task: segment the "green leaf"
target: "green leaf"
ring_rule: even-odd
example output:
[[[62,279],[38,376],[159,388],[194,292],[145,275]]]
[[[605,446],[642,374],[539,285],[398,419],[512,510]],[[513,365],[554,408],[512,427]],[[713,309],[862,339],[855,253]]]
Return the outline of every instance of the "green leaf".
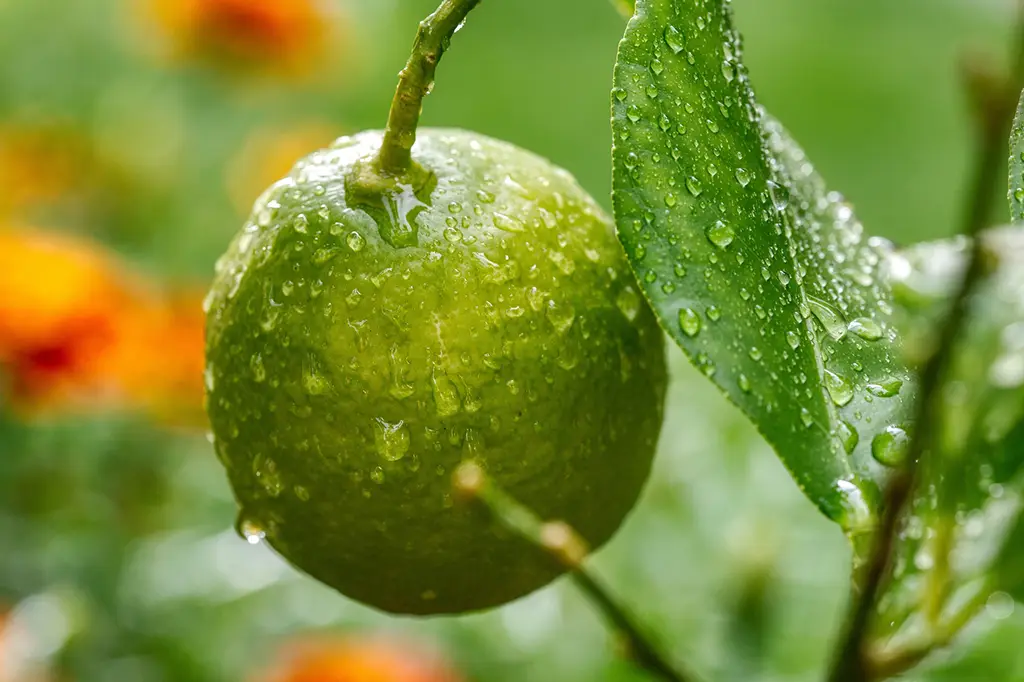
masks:
[[[1024,93],[1022,93],[1013,124],[1010,139],[1009,176],[1009,189],[1008,196],[1012,223],[1024,222]]]
[[[929,638],[944,641],[988,603],[999,609],[999,591],[1021,594],[1024,587],[1024,531],[1021,512],[1024,501],[1024,229],[1000,228],[983,234],[986,274],[969,300],[969,312],[938,395],[940,413],[933,448],[922,461],[912,505],[896,547],[894,577],[880,603],[880,636],[894,640],[893,647]],[[929,356],[963,271],[970,242],[963,238],[914,246],[891,258],[889,267],[908,354],[917,362]]]
[[[618,231],[633,268],[662,325],[690,358],[753,422],[774,447],[810,500],[849,531],[862,531],[872,526],[879,486],[887,470],[872,458],[872,441],[904,423],[909,403],[911,376],[900,359],[888,287],[878,270],[890,248],[887,242],[866,237],[850,206],[837,194],[828,192],[806,157],[778,125],[758,110],[740,58],[740,43],[724,3],[675,0],[639,0],[618,52],[613,91],[614,207]]]

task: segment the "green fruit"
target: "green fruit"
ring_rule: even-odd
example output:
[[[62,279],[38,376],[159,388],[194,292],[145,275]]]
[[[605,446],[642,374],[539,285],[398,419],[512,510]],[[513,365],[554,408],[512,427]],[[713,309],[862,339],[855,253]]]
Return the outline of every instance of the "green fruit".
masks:
[[[413,156],[418,172],[415,186],[395,182],[376,193],[360,185],[361,172],[381,148],[380,132],[346,137],[302,161],[258,200],[250,220],[220,262],[208,303],[207,358],[208,407],[218,451],[240,504],[240,522],[248,534],[264,538],[294,565],[347,595],[386,611],[417,614],[462,612],[500,605],[546,584],[561,572],[546,555],[493,524],[485,509],[453,499],[451,475],[462,460],[475,459],[493,481],[545,518],[566,519],[595,547],[607,541],[633,506],[649,471],[662,418],[665,378],[662,334],[636,286],[607,217],[568,173],[523,150],[488,138],[456,130],[420,130]]]

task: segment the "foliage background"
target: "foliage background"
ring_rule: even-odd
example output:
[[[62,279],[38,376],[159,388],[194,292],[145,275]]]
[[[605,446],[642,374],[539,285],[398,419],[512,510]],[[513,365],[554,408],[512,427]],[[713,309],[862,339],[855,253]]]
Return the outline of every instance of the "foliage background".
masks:
[[[11,608],[7,636],[0,634],[0,681],[12,651],[69,681],[249,680],[265,671],[278,643],[319,630],[374,632],[429,642],[471,680],[640,680],[616,657],[613,643],[587,604],[564,581],[493,613],[424,621],[385,617],[347,600],[293,571],[262,546],[249,546],[232,531],[234,508],[225,480],[198,423],[169,427],[130,401],[126,409],[72,410],[55,403],[41,416],[26,417],[12,389],[0,401],[0,613]],[[301,33],[290,48],[298,62],[278,70],[274,51],[260,51],[244,66],[175,43],[185,30],[153,14],[150,0],[0,0],[0,166],[28,162],[10,151],[32,131],[43,131],[60,151],[74,150],[66,174],[39,173],[42,199],[11,208],[0,198],[0,229],[23,225],[80,235],[113,248],[129,266],[155,282],[203,283],[254,196],[296,157],[342,133],[380,126],[417,20],[433,9],[436,0],[332,0],[314,10],[329,34]],[[674,379],[655,474],[639,507],[594,565],[683,658],[715,679],[805,680],[819,677],[845,596],[849,553],[839,532],[801,497],[776,459],[741,416],[673,350]],[[833,186],[845,190],[869,230],[905,244],[956,230],[970,152],[970,126],[957,66],[965,53],[1004,58],[1013,3],[1001,0],[734,0],[754,85],[763,103],[788,126]],[[474,14],[440,69],[438,86],[426,103],[425,124],[469,128],[517,143],[568,167],[604,206],[610,206],[608,89],[622,18],[603,0],[490,0]],[[975,624],[970,645],[930,662],[920,680],[1024,680],[1024,608]],[[32,180],[36,172],[15,164],[0,195]],[[36,285],[44,292],[57,274],[42,270]],[[0,299],[27,293],[0,289]]]

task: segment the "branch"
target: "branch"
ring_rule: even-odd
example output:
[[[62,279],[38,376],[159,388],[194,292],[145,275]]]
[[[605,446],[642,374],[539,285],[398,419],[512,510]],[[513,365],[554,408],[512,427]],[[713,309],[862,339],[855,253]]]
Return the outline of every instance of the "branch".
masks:
[[[635,621],[633,617],[582,564],[590,551],[586,543],[572,527],[561,521],[544,522],[532,512],[494,484],[476,462],[469,461],[461,464],[454,474],[454,486],[459,493],[484,504],[497,521],[536,547],[544,551],[570,571],[575,583],[602,613],[611,626],[625,638],[632,661],[656,678],[671,682],[697,682],[698,678],[675,668]]]
[[[436,68],[451,39],[461,26],[469,12],[479,4],[481,0],[443,0],[437,10],[421,22],[408,62],[399,75],[399,81],[392,103],[379,157],[379,169],[387,175],[397,176],[404,174],[411,165],[411,150],[416,138],[416,131],[424,98],[433,86]]]
[[[938,335],[938,344],[920,370],[915,435],[910,444],[906,464],[892,478],[885,491],[882,521],[876,533],[873,550],[865,567],[861,593],[850,603],[845,634],[837,652],[829,678],[833,682],[868,682],[878,678],[871,660],[869,642],[871,620],[881,588],[890,575],[893,551],[898,539],[899,521],[907,511],[922,459],[931,450],[941,417],[939,401],[943,380],[968,313],[971,295],[984,273],[984,250],[980,233],[989,223],[992,199],[999,184],[1005,158],[1005,145],[1020,87],[1024,80],[1024,0],[1021,0],[1018,22],[1018,33],[1011,75],[1005,80],[987,78],[982,70],[968,71],[969,84],[976,111],[980,140],[968,203],[964,214],[962,232],[973,238],[969,262]],[[906,660],[911,666],[927,653],[917,652]]]

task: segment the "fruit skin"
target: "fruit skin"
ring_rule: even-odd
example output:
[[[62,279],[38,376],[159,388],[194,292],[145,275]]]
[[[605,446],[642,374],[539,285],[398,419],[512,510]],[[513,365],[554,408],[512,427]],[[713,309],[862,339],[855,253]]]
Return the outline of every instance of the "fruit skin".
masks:
[[[463,459],[476,458],[496,483],[545,518],[566,519],[595,547],[609,539],[634,504],[648,474],[660,427],[666,379],[662,333],[638,292],[608,218],[568,173],[517,147],[461,130],[420,130],[413,161],[434,175],[419,189],[399,184],[375,208],[355,197],[353,179],[380,148],[381,132],[368,132],[340,139],[329,149],[312,154],[258,200],[251,218],[221,260],[207,304],[207,403],[218,453],[240,503],[240,529],[252,538],[262,537],[298,568],[357,600],[387,611],[411,614],[455,613],[497,606],[542,586],[562,572],[547,556],[495,525],[482,507],[454,500],[450,475]]]

